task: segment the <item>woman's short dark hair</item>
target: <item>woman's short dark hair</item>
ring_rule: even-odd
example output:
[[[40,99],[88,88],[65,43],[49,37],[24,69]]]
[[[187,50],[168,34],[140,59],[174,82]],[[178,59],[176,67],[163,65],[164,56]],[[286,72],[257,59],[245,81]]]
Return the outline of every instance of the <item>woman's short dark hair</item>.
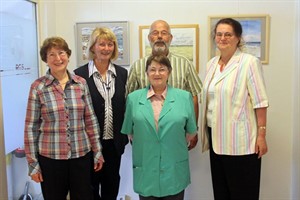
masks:
[[[59,37],[48,37],[50,38],[45,39],[41,47],[40,52],[41,59],[46,63],[47,63],[47,57],[48,51],[52,48],[58,48],[63,50],[66,51],[66,52],[69,58],[71,55],[71,50],[69,48],[67,43],[63,38]]]
[[[242,45],[241,42],[242,36],[242,32],[243,32],[241,24],[238,21],[231,18],[222,18],[224,19],[220,19],[216,24],[213,31],[213,39],[215,39],[216,33],[217,28],[219,24],[225,24],[230,25],[233,29],[235,36],[240,39],[238,44],[236,45],[239,47],[243,46]]]
[[[154,61],[167,67],[170,72],[172,69],[171,63],[170,62],[167,56],[163,55],[152,55],[150,56],[149,56],[146,62],[146,71],[147,71],[152,62],[153,61]]]

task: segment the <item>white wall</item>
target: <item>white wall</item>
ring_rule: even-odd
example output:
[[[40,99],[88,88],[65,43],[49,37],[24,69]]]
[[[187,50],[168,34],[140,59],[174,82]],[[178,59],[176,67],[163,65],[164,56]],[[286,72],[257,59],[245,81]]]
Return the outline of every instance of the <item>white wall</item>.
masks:
[[[300,52],[300,36],[299,38],[300,32],[300,0],[299,2],[298,0],[296,8],[295,6],[297,19],[296,24],[298,25],[296,26],[295,53],[295,62],[297,67],[295,67],[294,72],[294,95],[293,99],[294,111],[293,119],[294,124],[293,129],[294,134],[293,141],[293,150],[292,173],[293,175],[292,180],[292,199],[299,199],[300,197],[300,163],[300,159],[299,155],[300,149],[300,137],[299,133],[300,127],[299,120],[300,122],[300,93],[299,95],[300,87],[300,56],[299,58]]]
[[[129,1],[119,0],[102,1],[98,0],[55,0],[51,1],[40,1],[40,37],[41,41],[50,36],[57,35],[64,37],[73,51],[69,66],[71,70],[76,68],[75,49],[75,37],[74,26],[76,22],[107,21],[130,21],[130,63],[139,58],[139,40],[138,29],[139,25],[148,25],[157,19],[163,19],[172,24],[200,24],[200,76],[203,80],[205,64],[208,60],[208,15],[269,14],[271,18],[270,37],[269,64],[264,65],[265,76],[270,104],[268,111],[268,125],[267,136],[269,148],[269,153],[263,158],[261,184],[261,200],[292,200],[300,199],[299,188],[299,124],[299,76],[299,45],[299,1],[282,1],[264,0],[256,1],[240,0],[230,1],[226,0],[222,1],[212,0],[208,1],[200,0],[189,1],[169,0],[133,0]],[[201,154],[200,144],[190,152],[190,158],[192,177],[192,183],[186,191],[186,200],[207,200],[212,199],[212,192],[210,175],[208,153]],[[120,194],[128,194],[135,200],[137,196],[132,189],[131,152],[131,148],[128,144],[123,159],[121,173],[122,179]],[[43,75],[46,69],[43,63]]]

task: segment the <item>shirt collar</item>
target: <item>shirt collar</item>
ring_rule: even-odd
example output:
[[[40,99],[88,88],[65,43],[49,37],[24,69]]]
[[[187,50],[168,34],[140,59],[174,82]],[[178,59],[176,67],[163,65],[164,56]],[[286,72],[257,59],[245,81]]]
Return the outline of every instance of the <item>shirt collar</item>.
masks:
[[[47,85],[45,86],[48,86],[52,84],[56,81],[58,82],[56,78],[51,74],[50,69],[48,69],[45,76],[46,80],[45,84]],[[70,73],[68,69],[67,71],[68,75],[70,80],[71,80],[77,83],[79,82],[79,78]]]
[[[93,60],[90,60],[88,64],[89,76],[90,78],[93,74],[97,73],[100,74],[97,69],[95,65]],[[110,62],[109,66],[107,71],[112,75],[116,76],[115,77],[117,76],[116,71],[114,65]]]
[[[147,99],[148,99],[158,94],[155,94],[155,93],[152,86],[150,85],[149,89],[147,93]],[[166,87],[162,94],[160,95],[164,98],[162,99],[166,99],[167,89],[168,88],[166,85]]]

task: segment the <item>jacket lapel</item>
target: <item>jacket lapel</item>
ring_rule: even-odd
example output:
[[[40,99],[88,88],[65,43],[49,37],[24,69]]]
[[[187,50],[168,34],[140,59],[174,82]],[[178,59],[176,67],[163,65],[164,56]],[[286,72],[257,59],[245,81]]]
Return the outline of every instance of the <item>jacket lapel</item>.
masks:
[[[237,67],[238,67],[241,55],[241,54],[240,50],[236,50],[235,54],[232,57],[227,64],[227,65],[224,70],[216,81],[216,84],[223,79],[229,74]]]
[[[173,109],[175,101],[175,96],[173,92],[173,89],[170,87],[168,87],[167,95],[165,100],[164,103],[162,110],[159,117],[158,124],[163,123],[163,119],[168,116],[166,115]],[[159,137],[162,138],[166,133],[167,132],[164,131],[160,132],[160,133]]]
[[[145,88],[143,93],[142,91],[140,98],[139,96],[139,104],[140,112],[144,115],[146,122],[147,123],[148,123],[152,130],[150,131],[156,133],[156,129],[154,120],[154,116],[152,107],[151,103],[149,99],[147,99],[147,93],[149,88],[147,86],[146,90]]]
[[[174,104],[175,100],[174,95],[173,97],[172,93],[173,95],[172,90],[169,86],[168,88],[167,95],[165,100],[164,103],[162,110],[159,117],[159,121],[171,110]]]

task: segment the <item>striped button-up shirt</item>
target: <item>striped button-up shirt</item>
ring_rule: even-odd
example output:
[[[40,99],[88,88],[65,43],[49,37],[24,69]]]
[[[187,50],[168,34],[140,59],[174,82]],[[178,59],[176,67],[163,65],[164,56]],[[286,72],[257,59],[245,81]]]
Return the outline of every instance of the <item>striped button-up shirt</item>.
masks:
[[[206,76],[203,85],[203,92],[201,96],[202,103],[201,116],[201,125],[202,143],[203,151],[208,150],[209,146],[207,132],[206,114],[208,102],[208,87],[214,87],[214,104],[211,111],[212,142],[215,153],[226,155],[243,155],[255,153],[255,146],[257,135],[257,124],[255,112],[255,108],[261,108],[268,107],[268,100],[263,75],[262,66],[259,59],[249,54],[243,53],[237,50],[225,67],[224,71],[219,75],[212,84],[212,80],[215,74],[216,70],[219,70],[218,65],[219,56],[212,58],[207,65]]]
[[[201,80],[191,62],[186,58],[182,56],[176,55],[169,53],[168,57],[171,63],[172,69],[171,73],[168,80],[168,84],[173,87],[189,91],[193,96],[197,96],[201,92],[202,86]],[[127,94],[132,92],[138,89],[144,88],[149,85],[149,81],[146,74],[146,62],[149,57],[145,57],[138,60],[131,66],[128,78],[127,85]]]
[[[114,66],[111,62],[106,73],[106,80],[102,79],[100,72],[97,69],[95,65],[93,60],[91,60],[88,65],[89,73],[89,77],[93,76],[94,81],[98,91],[101,95],[105,101],[105,108],[104,112],[105,112],[103,133],[103,138],[104,140],[113,139],[113,114],[112,99],[115,93],[115,83],[116,71]]]
[[[34,174],[41,170],[38,161],[38,154],[53,159],[64,160],[82,157],[92,150],[94,153],[94,162],[96,163],[102,155],[101,152],[101,145],[99,141],[99,135],[100,129],[92,105],[91,99],[86,81],[82,78],[78,76],[69,74],[70,80],[63,91],[58,81],[52,76],[48,70],[47,74],[33,82],[30,89],[27,108],[25,124],[25,131],[24,138],[26,155],[29,166],[29,174]]]

